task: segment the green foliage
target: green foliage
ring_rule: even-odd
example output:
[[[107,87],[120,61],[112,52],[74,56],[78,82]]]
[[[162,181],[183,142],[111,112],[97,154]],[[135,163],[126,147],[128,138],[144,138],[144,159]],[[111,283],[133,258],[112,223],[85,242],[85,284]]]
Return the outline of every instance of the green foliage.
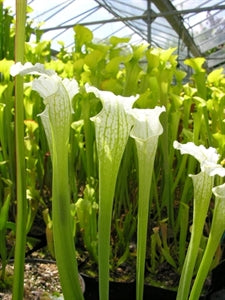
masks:
[[[75,208],[80,229],[82,233],[84,241],[84,244],[90,255],[93,260],[97,263],[98,260],[97,255],[97,215],[98,205],[96,201],[95,193],[95,189],[89,184],[87,184],[84,191],[84,197],[78,199],[75,205]]]
[[[1,61],[4,57],[5,58],[9,60],[14,58],[14,39],[15,33],[12,28],[13,21],[13,17],[10,13],[10,8],[3,8],[3,1],[1,1],[0,4],[0,59]]]
[[[166,113],[160,118],[165,132],[159,139],[159,147],[156,153],[150,196],[150,214],[147,250],[150,263],[150,272],[155,273],[163,262],[169,264],[174,271],[180,272],[183,265],[186,248],[189,238],[189,224],[193,221],[189,210],[193,196],[192,180],[186,176],[199,170],[193,157],[182,156],[173,150],[173,141],[178,140],[183,143],[191,141],[197,144],[215,147],[221,155],[221,163],[224,164],[225,152],[225,126],[224,117],[225,95],[225,80],[223,69],[215,70],[208,74],[204,66],[204,58],[189,58],[184,62],[193,72],[191,78],[186,78],[186,73],[178,68],[176,50],[172,48],[166,50],[151,48],[147,45],[131,45],[128,38],[112,37],[103,43],[95,42],[93,34],[89,29],[78,25],[74,26],[75,44],[73,52],[68,52],[62,42],[60,52],[52,60],[51,51],[51,41],[40,41],[41,32],[37,32],[36,42],[28,42],[32,31],[32,23],[27,22],[25,52],[25,61],[44,63],[46,68],[55,70],[61,78],[75,78],[81,87],[88,83],[100,89],[124,96],[139,95],[133,107],[146,109],[161,105],[166,106]],[[82,88],[72,101],[74,113],[72,117],[69,144],[69,158],[70,194],[72,205],[76,207],[75,219],[85,247],[93,260],[97,260],[96,244],[98,228],[97,224],[98,216],[98,168],[94,126],[90,118],[98,114],[103,106],[93,94],[87,94]],[[0,13],[0,144],[0,196],[2,200],[0,206],[1,240],[6,242],[7,214],[2,217],[7,208],[11,220],[15,222],[15,176],[14,105],[14,85],[9,74],[10,67],[13,63],[15,30],[14,21],[9,9],[3,10],[1,2]],[[51,200],[51,184],[52,168],[47,141],[38,115],[43,111],[43,104],[38,94],[26,86],[24,93],[24,136],[26,176],[27,183],[28,218],[26,222],[27,233],[31,229],[38,210],[45,211]],[[115,190],[112,220],[112,233],[113,245],[110,256],[110,262],[112,269],[133,257],[128,245],[135,240],[137,213],[137,188],[138,184],[137,165],[137,153],[133,142],[129,139],[118,172]],[[46,226],[50,240],[49,246],[53,254],[50,210]],[[4,244],[2,242],[1,255],[7,262],[11,249],[5,254]],[[165,225],[170,235],[162,235],[165,229]],[[92,226],[86,221],[87,214],[90,218]]]

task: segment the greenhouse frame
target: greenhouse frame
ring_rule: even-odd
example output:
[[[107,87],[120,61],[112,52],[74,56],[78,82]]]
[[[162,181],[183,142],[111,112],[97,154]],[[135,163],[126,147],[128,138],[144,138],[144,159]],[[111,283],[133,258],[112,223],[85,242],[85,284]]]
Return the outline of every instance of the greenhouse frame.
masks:
[[[99,42],[105,40],[113,35],[120,37],[131,37],[131,43],[140,43],[144,41],[155,47],[160,47],[164,49],[171,47],[176,47],[181,62],[188,57],[197,56],[206,57],[208,68],[214,68],[219,65],[223,65],[225,58],[224,41],[225,43],[224,29],[225,25],[225,6],[223,0],[212,0],[208,1],[200,0],[189,0],[185,1],[181,0],[133,0],[128,2],[124,0],[83,0],[49,1],[47,7],[44,1],[30,0],[27,4],[34,10],[28,16],[34,21],[33,28],[35,31],[35,25],[44,32],[43,39],[51,39],[53,42],[53,48],[58,48],[57,41],[64,41],[66,47],[73,47],[73,37],[72,28],[77,24],[81,24],[90,28],[93,32],[95,37]],[[43,1],[43,5],[39,4]]]

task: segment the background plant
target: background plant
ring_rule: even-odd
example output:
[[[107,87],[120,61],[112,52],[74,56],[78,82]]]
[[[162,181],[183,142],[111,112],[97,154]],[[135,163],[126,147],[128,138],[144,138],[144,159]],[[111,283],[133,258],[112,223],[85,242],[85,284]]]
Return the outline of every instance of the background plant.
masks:
[[[24,143],[20,142],[24,140],[24,124],[23,95],[23,78],[17,76],[15,79],[15,144],[16,166],[16,199],[17,203],[16,222],[16,233],[15,256],[13,287],[12,299],[22,299],[24,289],[23,287],[24,271],[25,253],[26,237],[27,204],[26,197],[25,163]],[[26,7],[26,0],[22,1],[16,1],[16,23],[15,46],[15,62],[24,62],[25,34],[25,21],[26,15],[25,11]]]

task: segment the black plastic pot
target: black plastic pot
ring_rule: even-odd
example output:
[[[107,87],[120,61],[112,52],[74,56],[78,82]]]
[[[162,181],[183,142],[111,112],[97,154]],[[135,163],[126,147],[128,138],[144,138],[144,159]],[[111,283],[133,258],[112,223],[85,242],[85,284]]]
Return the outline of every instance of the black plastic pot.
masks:
[[[211,289],[207,297],[207,300],[225,300],[225,261],[222,261],[212,272],[212,280]]]
[[[212,275],[212,286],[209,293],[207,295],[201,296],[199,300],[225,300],[225,267],[221,266],[220,265],[219,269],[215,269]],[[135,290],[136,292],[135,282],[129,283],[114,282],[110,282],[109,295],[109,300],[136,300]],[[143,300],[176,300],[176,291],[174,291],[163,288],[147,285],[145,285],[144,290],[144,295]],[[98,285],[98,281],[85,275],[82,275],[84,279],[85,283],[85,291],[84,296],[85,300],[99,300]],[[222,271],[223,268],[223,275],[218,271]]]
[[[136,300],[136,299],[135,290],[136,292],[135,282],[130,283],[110,282],[109,295],[109,299],[112,300]],[[148,299],[157,300],[175,300],[176,298],[176,292],[174,291],[147,285],[145,285],[144,292],[144,296],[143,300],[150,300]],[[85,291],[84,296],[85,300],[99,300],[98,286],[98,282],[96,279],[88,277],[84,275],[83,276],[83,277],[85,281]]]
[[[217,266],[212,272],[212,277],[210,291],[205,296],[201,296],[199,300],[225,300],[225,260]],[[129,283],[115,282],[110,282],[109,295],[109,300],[136,300],[136,282]],[[144,295],[143,300],[176,300],[176,291],[174,291],[163,288],[147,285],[145,285],[144,290]],[[89,277],[81,273],[85,283],[85,289],[84,296],[85,300],[99,300],[98,284],[98,280],[95,278]],[[33,263],[41,262],[42,263],[55,263],[55,261],[42,259],[26,258],[26,261]]]

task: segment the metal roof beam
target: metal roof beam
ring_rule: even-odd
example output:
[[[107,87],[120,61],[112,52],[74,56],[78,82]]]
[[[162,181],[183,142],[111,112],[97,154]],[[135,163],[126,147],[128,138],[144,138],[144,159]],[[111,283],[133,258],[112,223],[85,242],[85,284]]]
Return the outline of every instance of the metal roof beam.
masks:
[[[194,56],[202,56],[201,52],[195,43],[193,38],[191,36],[188,31],[183,24],[183,19],[180,15],[167,13],[170,12],[176,12],[176,9],[169,0],[146,0],[152,2],[160,11],[163,15],[165,12],[165,17],[166,19],[172,27],[177,33],[180,38],[181,38],[188,48],[193,55]]]

